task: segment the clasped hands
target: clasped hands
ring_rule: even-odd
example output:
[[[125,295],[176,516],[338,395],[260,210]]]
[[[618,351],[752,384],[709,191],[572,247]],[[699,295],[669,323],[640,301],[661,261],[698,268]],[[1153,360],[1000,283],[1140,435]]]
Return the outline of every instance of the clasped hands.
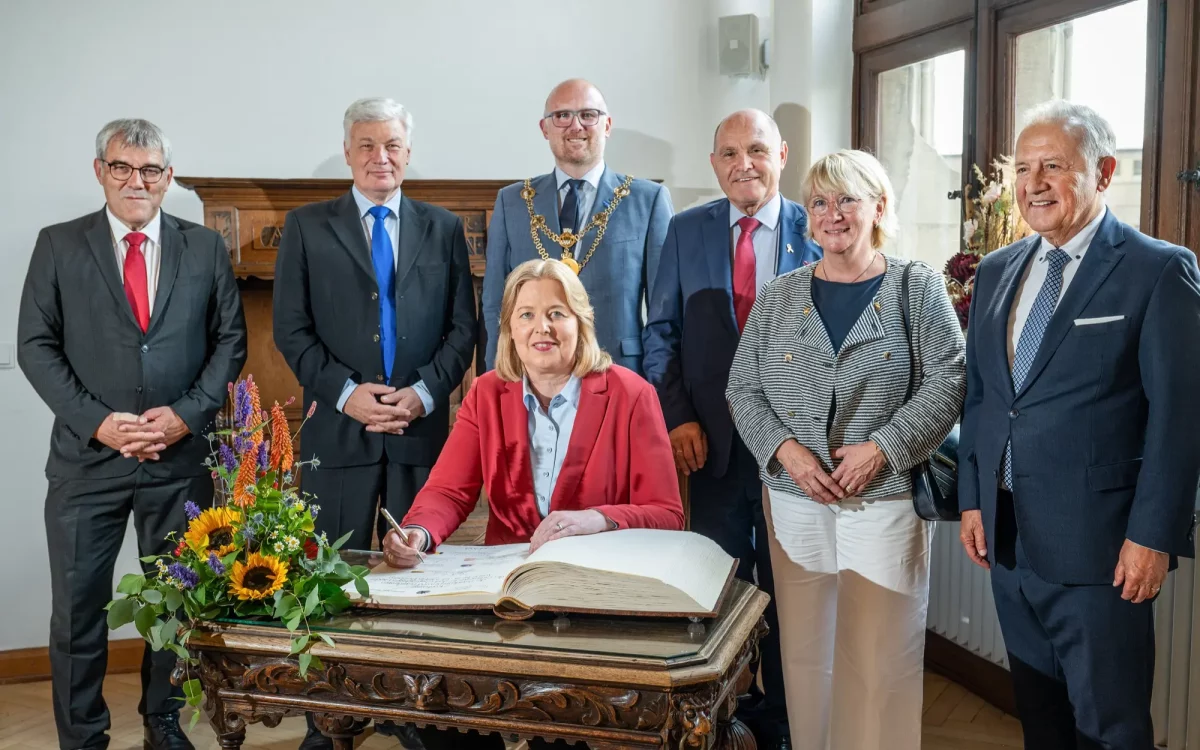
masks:
[[[112,412],[103,421],[93,437],[110,448],[120,452],[124,458],[136,458],[139,462],[159,460],[161,452],[190,433],[189,429],[180,417],[167,405],[149,409],[141,415],[123,412]]]
[[[543,519],[531,538],[529,552],[532,553],[547,542],[570,536],[594,534],[608,530],[614,527],[607,517],[598,511],[589,509],[576,511],[553,511]],[[422,528],[404,527],[405,537],[393,529],[388,532],[382,543],[385,562],[393,568],[413,568],[421,561],[418,552],[427,551],[430,541]]]
[[[366,426],[368,432],[402,435],[411,422],[425,414],[424,405],[415,389],[411,387],[397,389],[388,385],[365,383],[357,385],[343,406],[343,412]]]
[[[886,459],[880,448],[872,441],[842,446],[833,452],[833,457],[841,462],[831,474],[826,472],[820,462],[811,451],[792,438],[779,445],[775,456],[793,481],[807,496],[822,504],[831,504],[860,493],[875,477],[886,464]]]

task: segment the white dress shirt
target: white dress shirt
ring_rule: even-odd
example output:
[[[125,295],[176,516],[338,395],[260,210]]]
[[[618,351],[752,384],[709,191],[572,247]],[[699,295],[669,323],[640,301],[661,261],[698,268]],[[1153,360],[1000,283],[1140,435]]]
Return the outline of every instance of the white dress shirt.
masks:
[[[384,219],[384,228],[391,243],[394,269],[398,266],[398,250],[399,236],[398,215],[403,194],[398,190],[394,196],[383,205],[390,210]],[[369,212],[376,204],[360,192],[356,186],[352,186],[351,192],[360,214],[360,218],[366,238],[368,249],[372,244],[372,233],[375,223],[375,218]],[[435,405],[430,392],[422,380],[412,386],[422,402],[426,416],[434,411]],[[343,411],[344,405],[358,384],[348,378],[336,406],[339,412]]]
[[[1009,317],[1008,355],[1010,366],[1014,360],[1016,347],[1035,300],[1046,279],[1048,267],[1047,254],[1056,247],[1043,237],[1034,259],[1027,265],[1021,285],[1016,294]],[[1064,267],[1062,285],[1056,305],[1064,296],[1107,212],[1106,207],[1077,234],[1060,248],[1071,257]]]
[[[775,278],[778,258],[778,227],[782,202],[781,194],[777,194],[760,208],[754,216],[761,224],[754,232],[753,242],[756,266],[756,292],[760,291],[770,281]],[[737,222],[746,215],[730,202],[729,220],[731,228],[731,257],[736,264],[736,247],[742,231]]]
[[[153,312],[161,264],[161,211],[156,211],[154,217],[139,231],[146,236],[141,248],[145,262],[147,282],[147,300],[149,308]],[[112,213],[111,209],[105,207],[116,256],[118,274],[124,282],[124,264],[129,245],[126,236],[133,231]]]
[[[537,397],[532,391],[527,377],[523,377],[523,399],[529,415],[528,420],[531,465],[536,501],[540,515],[544,518],[549,514],[552,495],[566,455],[578,407],[581,390],[581,380],[573,374],[558,395],[552,397],[548,409],[543,409]]]
[[[581,178],[584,182],[577,195],[577,226],[573,228],[573,232],[581,229],[591,218],[591,211],[595,203],[600,179],[605,169],[605,163],[601,161]],[[569,192],[568,180],[573,179],[560,168],[556,166],[555,173],[558,189],[558,204],[560,211],[564,200]]]

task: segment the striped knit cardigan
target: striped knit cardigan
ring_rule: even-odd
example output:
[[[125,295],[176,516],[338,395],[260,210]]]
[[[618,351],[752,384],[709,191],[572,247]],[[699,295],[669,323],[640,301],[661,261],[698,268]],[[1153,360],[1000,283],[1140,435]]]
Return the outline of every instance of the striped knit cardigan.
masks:
[[[912,493],[908,469],[930,456],[960,417],[965,391],[964,339],[940,274],[921,262],[914,263],[909,278],[910,311],[917,379],[911,400],[904,401],[910,377],[910,348],[902,318],[901,279],[907,261],[889,256],[884,278],[874,298],[848,334],[839,352],[834,352],[811,295],[814,264],[775,278],[759,293],[740,340],[730,374],[726,394],[738,432],[763,469],[763,479],[771,488],[806,497],[773,456],[783,441],[793,438],[813,452],[828,473],[837,466],[830,454],[840,446],[874,440],[886,457],[887,465],[858,495],[867,499]],[[836,396],[836,412],[830,428],[828,419]]]

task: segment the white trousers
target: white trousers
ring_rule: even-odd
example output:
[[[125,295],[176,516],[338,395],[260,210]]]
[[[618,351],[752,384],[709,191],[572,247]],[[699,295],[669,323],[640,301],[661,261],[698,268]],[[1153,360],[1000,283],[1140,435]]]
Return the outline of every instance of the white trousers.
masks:
[[[930,553],[933,525],[915,515],[910,500],[848,501],[829,506],[775,490],[764,492],[780,628],[782,659],[792,746],[798,750],[920,750],[923,686],[923,657],[929,585]]]

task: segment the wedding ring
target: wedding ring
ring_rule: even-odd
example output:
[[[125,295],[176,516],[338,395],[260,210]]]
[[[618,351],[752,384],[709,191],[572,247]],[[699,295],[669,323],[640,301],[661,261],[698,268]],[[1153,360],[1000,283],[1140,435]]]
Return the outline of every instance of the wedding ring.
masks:
[[[556,530],[560,532],[563,528],[563,526],[562,522],[558,522],[556,526]]]

